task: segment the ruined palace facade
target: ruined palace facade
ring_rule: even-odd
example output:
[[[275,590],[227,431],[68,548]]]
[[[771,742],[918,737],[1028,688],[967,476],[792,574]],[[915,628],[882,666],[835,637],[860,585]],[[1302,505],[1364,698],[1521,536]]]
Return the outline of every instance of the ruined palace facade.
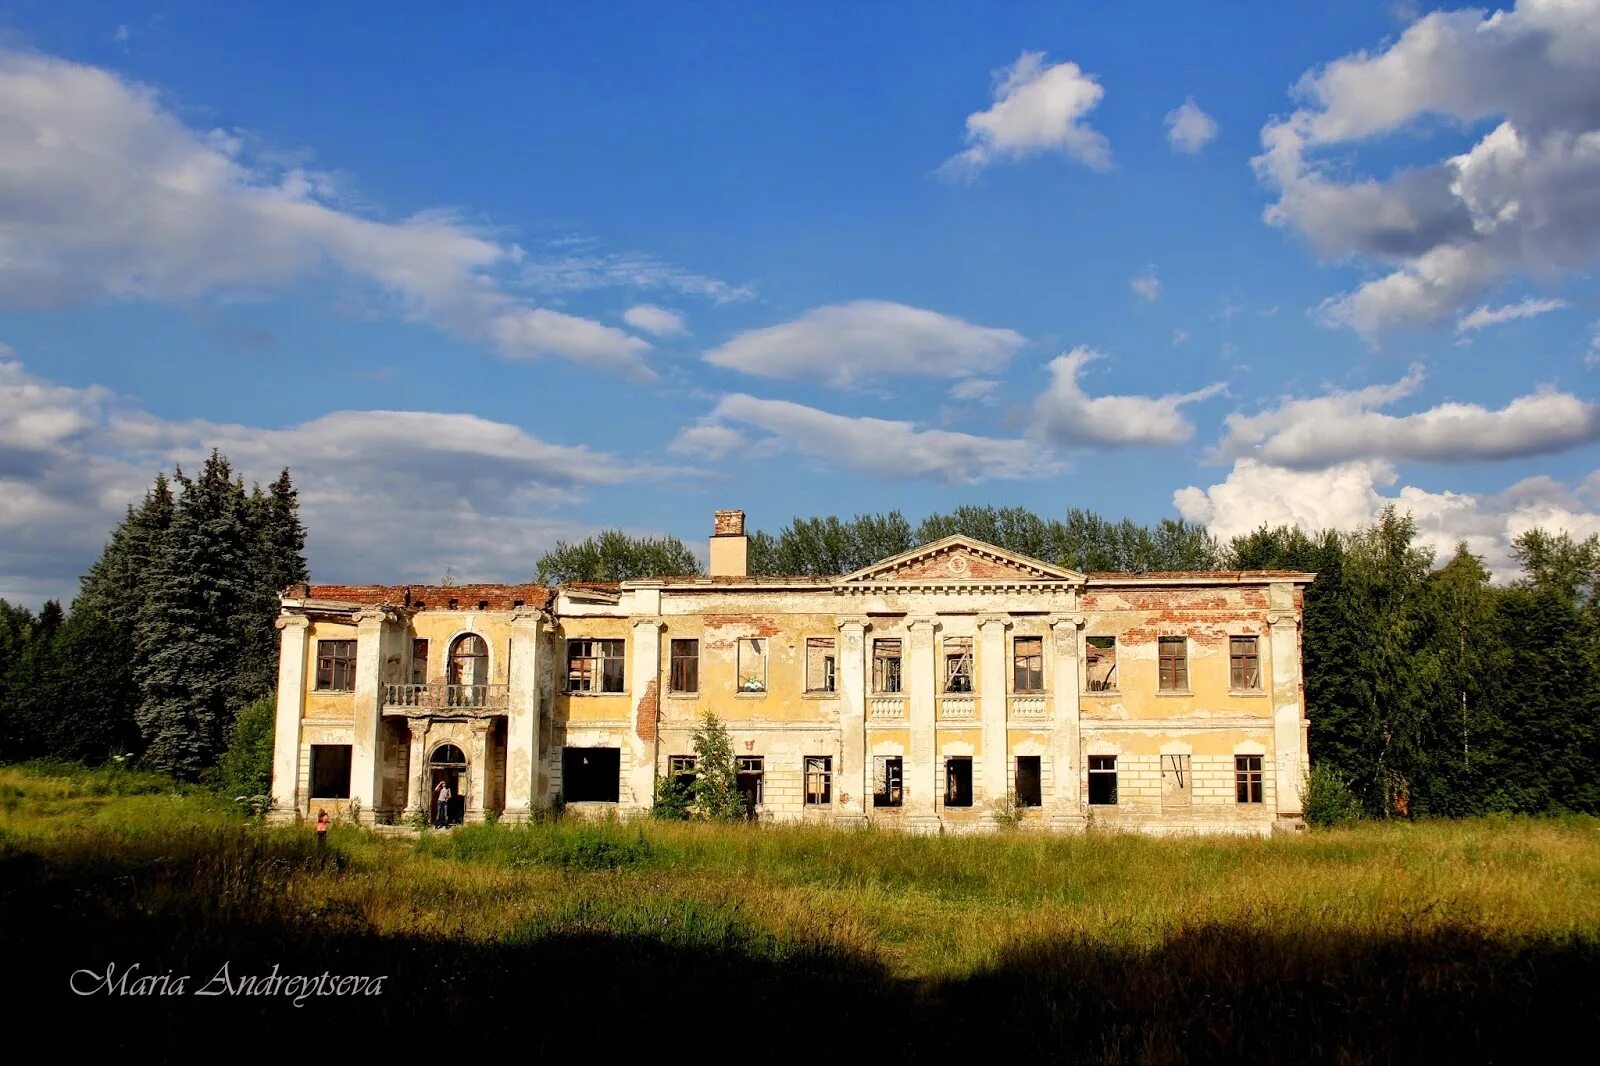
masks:
[[[1307,742],[1300,639],[1304,588],[1315,575],[1291,572],[1079,573],[963,537],[951,537],[840,577],[748,577],[742,512],[718,512],[708,576],[574,585],[296,586],[283,595],[273,797],[278,817],[301,817],[325,807],[370,821],[520,819],[547,805],[628,815],[649,810],[657,779],[694,775],[692,734],[708,711],[730,731],[748,811],[756,819],[893,826],[919,831],[975,831],[1019,819],[1024,828],[1122,827],[1162,833],[1264,833],[1300,825]],[[433,801],[442,782],[453,797],[441,813]]]

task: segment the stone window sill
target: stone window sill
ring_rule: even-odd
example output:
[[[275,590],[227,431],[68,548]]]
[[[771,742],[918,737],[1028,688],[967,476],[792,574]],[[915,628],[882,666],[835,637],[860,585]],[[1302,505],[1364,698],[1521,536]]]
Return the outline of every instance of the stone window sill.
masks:
[[[1120,690],[1114,689],[1100,689],[1098,690],[1087,690],[1081,693],[1084,697],[1097,698],[1114,698],[1122,696]]]
[[[1229,695],[1235,697],[1251,697],[1262,698],[1269,694],[1264,690],[1259,689],[1251,690],[1238,690],[1230,689]]]
[[[560,694],[575,698],[623,698],[628,696],[629,692],[601,692],[579,691],[565,691]]]
[[[836,700],[840,698],[838,692],[834,691],[807,691],[802,694],[802,699],[815,700]]]
[[[1166,690],[1158,690],[1156,694],[1159,697],[1192,697],[1195,693],[1190,689],[1168,689]]]
[[[1007,694],[1011,696],[1030,697],[1039,697],[1048,695],[1048,689],[1041,688],[1037,690],[1013,690]]]
[[[748,700],[755,699],[765,699],[770,694],[765,691],[740,691],[733,694],[735,698]]]
[[[700,698],[700,693],[696,691],[691,692],[687,691],[670,691],[666,694],[668,699],[694,700]]]

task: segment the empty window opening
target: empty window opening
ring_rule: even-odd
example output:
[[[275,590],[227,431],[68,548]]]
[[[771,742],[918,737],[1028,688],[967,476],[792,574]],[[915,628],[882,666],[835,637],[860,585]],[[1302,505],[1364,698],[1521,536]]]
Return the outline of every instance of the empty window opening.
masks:
[[[1016,760],[1014,793],[1018,807],[1042,807],[1042,789],[1041,756],[1018,756]]]
[[[484,701],[484,687],[488,681],[488,648],[483,638],[475,634],[466,634],[456,639],[451,646],[448,665],[449,703],[455,706],[481,706]]]
[[[669,691],[677,693],[698,693],[699,639],[671,639],[669,651],[670,666],[669,675]]]
[[[1043,638],[1038,636],[1015,638],[1013,642],[1013,692],[1038,692],[1044,689],[1043,670]]]
[[[901,692],[901,640],[897,638],[881,638],[873,640],[873,688],[875,692],[892,694]]]
[[[317,799],[349,799],[350,795],[352,745],[311,745],[311,797]]]
[[[903,806],[903,758],[896,756],[876,756],[873,764],[874,782],[873,807],[896,808]]]
[[[562,760],[563,776],[563,799],[568,802],[618,802],[620,788],[620,749],[613,747],[596,747],[590,748],[564,747]]]
[[[740,638],[737,642],[737,690],[743,693],[761,693],[767,691],[767,655],[768,641],[763,638]]]
[[[1091,636],[1086,639],[1086,660],[1085,667],[1086,689],[1091,692],[1117,691],[1117,657],[1116,638],[1112,636]]]
[[[624,641],[620,639],[573,639],[568,641],[567,668],[567,690],[572,693],[620,693],[624,691]]]
[[[1118,801],[1117,796],[1116,756],[1089,756],[1089,804],[1094,805],[1116,805]]]
[[[832,804],[832,783],[831,756],[810,756],[805,758],[804,771],[805,806],[822,806]]]
[[[969,693],[973,691],[973,639],[969,637],[952,637],[944,639],[944,691],[950,693]]]
[[[1263,778],[1262,765],[1263,757],[1259,755],[1239,755],[1235,757],[1236,779],[1236,793],[1237,803],[1263,803]]]
[[[806,638],[806,666],[805,683],[807,692],[820,692],[831,693],[836,691],[836,645],[835,638],[830,637]]]
[[[945,761],[945,807],[971,807],[973,802],[972,771],[972,757],[947,757]]]
[[[352,640],[318,640],[317,645],[317,662],[316,689],[320,691],[353,691],[355,684],[356,641]]]
[[[429,640],[425,638],[416,638],[412,642],[410,671],[412,684],[417,685],[427,684],[428,678]]]
[[[1159,637],[1158,644],[1159,688],[1164,691],[1186,691],[1189,687],[1187,665],[1187,638],[1180,636],[1174,637]]]
[[[1162,804],[1170,806],[1182,806],[1190,803],[1192,792],[1191,756],[1184,754],[1166,754],[1161,756],[1161,766]]]
[[[677,755],[669,757],[669,776],[677,787],[684,789],[692,789],[696,778],[696,757],[692,755]]]
[[[764,756],[738,756],[736,760],[736,781],[737,787],[744,801],[746,818],[755,820],[758,808],[764,801]]]
[[[1261,687],[1258,641],[1257,636],[1231,636],[1229,640],[1230,648],[1230,683],[1233,690],[1240,691],[1258,691]]]

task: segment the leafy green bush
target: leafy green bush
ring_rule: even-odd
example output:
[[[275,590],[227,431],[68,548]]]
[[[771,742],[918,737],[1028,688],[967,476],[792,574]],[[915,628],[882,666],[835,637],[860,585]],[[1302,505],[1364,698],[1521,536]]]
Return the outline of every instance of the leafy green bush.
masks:
[[[684,821],[689,819],[694,797],[692,788],[684,783],[675,775],[656,777],[654,798],[651,814],[654,818],[672,821]]]
[[[232,733],[229,746],[221,761],[219,788],[225,796],[243,799],[247,804],[251,798],[269,795],[271,786],[275,718],[275,701],[273,697],[264,697],[246,705],[240,712]]]
[[[1304,816],[1309,825],[1326,828],[1353,824],[1363,816],[1362,805],[1343,778],[1330,767],[1321,764],[1313,766],[1305,781]]]

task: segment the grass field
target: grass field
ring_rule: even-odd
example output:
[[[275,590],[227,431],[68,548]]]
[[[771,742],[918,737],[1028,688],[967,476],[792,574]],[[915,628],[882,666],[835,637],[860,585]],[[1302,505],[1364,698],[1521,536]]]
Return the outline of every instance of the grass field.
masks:
[[[908,1061],[985,1061],[1001,1053],[1047,1061],[1510,1061],[1563,1043],[1589,1047],[1600,1008],[1600,820],[1503,820],[1375,825],[1274,840],[1154,840],[1118,835],[919,838],[864,831],[653,823],[481,826],[399,840],[340,825],[322,856],[308,830],[259,828],[212,795],[125,771],[0,767],[0,949],[8,1004],[81,1018],[62,1038],[174,1059],[303,1061],[310,1040],[451,1059],[486,1041],[528,1052],[615,1055],[625,1046],[774,1059],[893,1054]],[[320,998],[72,995],[72,971],[141,964],[142,973],[192,974],[191,993],[227,961],[231,973],[387,975],[382,996]]]

